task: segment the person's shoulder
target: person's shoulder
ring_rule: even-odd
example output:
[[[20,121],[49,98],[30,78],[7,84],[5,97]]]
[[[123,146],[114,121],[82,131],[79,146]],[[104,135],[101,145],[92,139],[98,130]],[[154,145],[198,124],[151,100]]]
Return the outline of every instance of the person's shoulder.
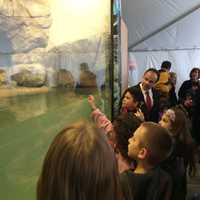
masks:
[[[145,178],[150,176],[146,174],[139,174],[135,173],[131,170],[127,170],[125,171],[124,172],[120,174],[120,178],[122,182],[126,182],[133,183],[138,182],[136,183],[140,182],[143,182],[143,179],[147,179]]]
[[[168,172],[163,169],[159,167],[157,168],[156,169],[158,174],[159,172],[159,177],[161,177],[163,182],[171,182],[171,176]]]
[[[129,169],[130,170],[126,170],[121,173],[120,174],[120,178],[125,178],[134,176],[134,172],[133,171]]]
[[[183,81],[182,85],[185,85],[192,84],[192,81],[190,79],[188,80]]]
[[[140,86],[140,82],[139,84],[132,86],[128,88],[131,93],[135,93],[134,94],[134,96],[141,96],[142,94],[142,90]],[[133,92],[131,92],[131,91],[132,91]]]
[[[123,186],[130,185],[134,182],[132,180],[134,176],[134,174],[131,170],[127,170],[121,173],[120,174],[120,181]]]
[[[123,185],[127,185],[136,187],[137,184],[137,189],[140,185],[141,187],[145,186],[146,188],[146,184],[152,182],[150,181],[154,178],[151,177],[154,176],[150,173],[138,174],[140,173],[134,173],[133,171],[129,170],[126,171],[121,174],[120,175],[120,180]]]
[[[160,93],[158,89],[154,88],[152,88],[152,92],[154,97],[160,98]]]
[[[140,88],[140,83],[139,83],[135,85],[128,88]]]

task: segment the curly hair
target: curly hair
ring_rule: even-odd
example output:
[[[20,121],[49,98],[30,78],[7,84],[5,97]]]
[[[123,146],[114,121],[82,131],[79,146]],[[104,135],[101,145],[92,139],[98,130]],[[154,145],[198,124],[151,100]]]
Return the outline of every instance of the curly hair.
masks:
[[[122,106],[122,102],[124,98],[128,91],[130,93],[132,97],[135,102],[139,102],[140,100],[140,92],[138,88],[132,87],[127,88],[125,91],[124,91],[119,103],[119,113],[120,113]]]
[[[130,163],[134,160],[128,156],[128,141],[133,135],[135,131],[140,125],[142,123],[139,118],[134,115],[135,114],[127,113],[123,113],[117,117],[113,122],[113,127],[115,132],[116,146],[117,149],[129,164]]]

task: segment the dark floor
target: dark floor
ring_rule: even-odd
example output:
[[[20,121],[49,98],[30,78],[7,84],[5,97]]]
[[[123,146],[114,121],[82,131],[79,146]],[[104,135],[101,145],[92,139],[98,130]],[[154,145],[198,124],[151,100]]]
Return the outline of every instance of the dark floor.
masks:
[[[191,200],[200,200],[200,164],[198,164],[197,167],[197,172],[196,176],[192,178],[188,178],[188,198],[186,199]]]

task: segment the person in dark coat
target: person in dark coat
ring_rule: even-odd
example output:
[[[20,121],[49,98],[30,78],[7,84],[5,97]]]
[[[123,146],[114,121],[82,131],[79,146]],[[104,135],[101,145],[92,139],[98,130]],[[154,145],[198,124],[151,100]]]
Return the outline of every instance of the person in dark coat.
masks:
[[[195,92],[200,88],[200,84],[199,80],[200,76],[200,69],[198,68],[193,68],[190,72],[190,79],[183,82],[178,92],[179,101],[181,101],[185,96],[185,94],[189,91],[193,93],[195,96]]]
[[[192,136],[193,136],[195,141],[199,147],[199,154],[200,154],[200,88],[199,88],[196,93],[194,97],[193,110],[192,127]],[[199,159],[200,159],[200,155],[199,155]]]
[[[145,121],[149,121],[158,122],[159,116],[159,107],[160,97],[158,92],[153,88],[155,84],[158,80],[159,78],[159,74],[157,70],[153,68],[150,68],[145,71],[141,82],[138,84],[132,87],[136,88],[139,90],[138,97],[141,110],[143,112],[145,119]]]

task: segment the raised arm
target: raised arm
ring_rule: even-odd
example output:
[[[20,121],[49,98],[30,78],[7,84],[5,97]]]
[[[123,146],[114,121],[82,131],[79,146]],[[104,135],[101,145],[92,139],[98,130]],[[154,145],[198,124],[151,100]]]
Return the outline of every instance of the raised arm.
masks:
[[[97,126],[102,129],[105,133],[106,134],[108,134],[108,132],[112,131],[113,126],[112,125],[111,121],[107,118],[105,114],[100,111],[100,109],[98,109],[96,105],[94,96],[90,95],[88,97],[88,102],[92,110],[93,110],[91,114],[92,118]]]

